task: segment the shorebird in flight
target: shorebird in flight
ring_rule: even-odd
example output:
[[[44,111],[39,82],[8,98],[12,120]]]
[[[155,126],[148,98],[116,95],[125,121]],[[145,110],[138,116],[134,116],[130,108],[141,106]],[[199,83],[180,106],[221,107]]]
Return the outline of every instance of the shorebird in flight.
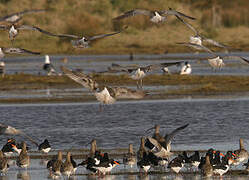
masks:
[[[3,21],[5,22],[12,23],[12,24],[17,22],[21,20],[23,15],[33,13],[39,12],[43,12],[47,10],[41,9],[34,9],[32,10],[27,10],[15,13],[8,15],[5,16],[0,18],[0,22],[4,22]]]
[[[26,25],[15,25],[11,24],[13,25],[0,25],[0,29],[8,31],[9,35],[9,39],[10,39],[12,43],[16,37],[19,33],[20,30],[28,30],[37,31],[50,36],[56,36],[55,34],[51,33],[40,28],[36,26]]]
[[[170,133],[165,135],[164,137],[156,135],[157,134],[159,134],[159,126],[156,126],[151,128],[145,131],[148,131],[152,129],[156,128],[156,129],[155,133],[153,137],[147,137],[145,145],[148,148],[153,151],[154,155],[158,156],[156,157],[166,158],[172,154],[170,151],[171,151],[171,142],[175,135],[187,127],[190,124],[186,124],[174,130]],[[158,138],[159,137],[161,138]]]
[[[193,31],[195,35],[194,36],[190,36],[189,43],[189,44],[193,46],[191,47],[198,49],[199,47],[199,51],[201,49],[211,53],[213,52],[209,52],[212,50],[210,50],[203,45],[203,42],[205,42],[213,45],[214,46],[226,49],[227,50],[232,48],[228,46],[218,42],[212,39],[204,37],[205,36],[201,35],[200,34],[191,24],[187,22],[184,19],[180,18],[177,14],[176,17]],[[193,47],[194,44],[199,46],[197,46]]]
[[[194,20],[197,18],[191,17],[180,12],[174,10],[170,8],[168,9],[170,10],[157,11],[153,11],[141,9],[137,9],[126,12],[123,14],[119,16],[114,18],[113,20],[122,20],[122,19],[138,15],[144,15],[149,17],[151,22],[156,23],[160,23],[165,22],[167,18],[169,15],[173,15],[179,17],[181,19],[180,17],[188,18],[189,19]]]
[[[66,34],[54,34],[51,36],[55,36],[61,38],[67,38],[71,39],[71,44],[72,42],[73,47],[78,48],[88,48],[92,42],[106,37],[115,35],[120,33],[124,30],[121,30],[116,32],[105,34],[103,34],[92,36],[87,37],[74,35]],[[126,26],[124,29],[125,29],[128,27]]]
[[[37,52],[34,52],[20,48],[8,48],[0,47],[0,59],[4,57],[6,53],[9,54],[29,54],[38,55],[41,53]]]
[[[240,62],[244,62],[248,64],[249,64],[249,60],[243,57],[237,56],[214,56],[216,57],[208,58],[208,61],[210,65],[214,70],[219,69],[219,70],[223,67],[225,66],[224,60],[235,59],[242,61]]]
[[[96,98],[100,103],[100,109],[102,109],[102,105],[107,104],[113,104],[119,97],[119,99],[123,98],[128,99],[126,98],[133,99],[141,99],[145,97],[146,95],[147,94],[143,91],[139,90],[134,90],[123,87],[110,87],[103,85],[101,86],[89,76],[83,73],[84,72],[79,72],[71,71],[71,70],[64,67],[61,67],[61,69],[65,74],[67,76],[92,92]]]
[[[143,83],[143,79],[146,75],[147,72],[154,71],[159,69],[163,69],[163,68],[175,65],[179,66],[182,62],[181,61],[177,62],[169,62],[157,64],[150,65],[142,67],[136,66],[123,66],[116,64],[112,64],[112,66],[107,69],[109,70],[104,72],[116,73],[119,72],[124,72],[131,73],[130,77],[135,80],[137,80],[137,87],[138,89],[142,89]]]

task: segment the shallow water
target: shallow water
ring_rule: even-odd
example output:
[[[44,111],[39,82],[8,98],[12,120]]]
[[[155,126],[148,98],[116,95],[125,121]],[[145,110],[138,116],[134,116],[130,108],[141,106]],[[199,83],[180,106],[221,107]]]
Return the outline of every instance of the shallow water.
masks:
[[[249,124],[249,98],[242,98],[240,99],[191,99],[171,100],[119,102],[113,105],[105,106],[103,112],[99,112],[99,107],[98,103],[76,103],[54,104],[22,104],[0,105],[1,122],[22,130],[40,143],[46,138],[51,142],[53,149],[88,148],[87,144],[91,139],[96,138],[98,147],[111,149],[114,148],[127,147],[130,142],[137,148],[139,146],[140,138],[144,134],[145,130],[156,124],[162,125],[161,133],[167,133],[187,123],[191,125],[175,136],[172,145],[172,150],[189,150],[213,148],[226,151],[238,149],[238,142],[239,138],[244,138],[246,149],[248,146],[247,142],[249,138],[248,130]],[[41,160],[32,159],[31,166],[27,171],[19,169],[15,165],[11,166],[6,176],[0,176],[0,180],[31,179],[35,180],[48,179],[49,174],[44,165],[40,163]],[[167,179],[201,179],[200,174],[182,174],[177,176],[173,173],[163,174],[143,176],[123,174],[106,176],[104,179]],[[91,177],[84,175],[87,173],[84,168],[78,168],[76,176],[72,179],[101,179],[97,177]],[[122,166],[113,171],[113,173],[128,171],[138,172],[137,168],[126,170]],[[236,176],[226,175],[223,179],[247,179],[247,176]],[[5,145],[7,137],[1,135],[0,145]],[[36,150],[35,146],[28,142],[31,149]],[[17,141],[24,140],[20,137],[16,136]],[[220,177],[215,177],[211,179],[217,179]],[[78,163],[82,161],[78,159]]]
[[[213,75],[211,74],[220,75],[248,75],[249,66],[237,60],[226,60],[225,62],[226,66],[222,70],[218,71],[213,71],[209,65],[207,61],[197,61],[201,58],[206,58],[210,56],[206,53],[195,54],[191,53],[178,53],[176,54],[147,55],[134,55],[133,61],[129,61],[129,55],[92,55],[66,56],[60,55],[50,56],[50,60],[57,70],[60,71],[59,68],[62,65],[75,69],[82,69],[86,72],[98,72],[107,70],[107,67],[114,63],[120,64],[122,65],[135,64],[143,66],[171,61],[183,61],[188,60],[191,65],[193,70],[192,74],[201,75]],[[44,61],[44,56],[34,56],[32,57],[7,57],[2,60],[6,62],[6,73],[12,74],[21,72],[31,74],[46,74],[42,69]],[[232,55],[247,57],[249,56],[249,52],[241,52],[237,53],[232,53]],[[180,69],[180,67],[174,67],[169,67],[170,72],[178,72]],[[61,60],[66,57],[69,60],[66,64]],[[225,55],[227,54],[221,53],[217,53],[220,55]],[[163,73],[159,71],[155,73]]]
[[[52,142],[53,148],[57,149],[72,148],[81,148],[92,139],[96,138],[100,147],[107,148],[127,147],[130,142],[138,147],[140,135],[145,135],[144,131],[155,124],[159,124],[165,128],[160,130],[163,134],[169,132],[182,125],[189,123],[189,127],[174,138],[173,149],[179,149],[176,147],[184,147],[184,149],[207,148],[214,144],[229,149],[238,147],[238,138],[249,139],[248,131],[249,123],[249,97],[242,99],[189,99],[173,100],[118,102],[112,105],[106,105],[103,112],[99,112],[99,103],[44,104],[4,105],[0,105],[1,122],[22,130],[39,142],[47,138]],[[3,145],[7,139],[3,138],[0,142]]]

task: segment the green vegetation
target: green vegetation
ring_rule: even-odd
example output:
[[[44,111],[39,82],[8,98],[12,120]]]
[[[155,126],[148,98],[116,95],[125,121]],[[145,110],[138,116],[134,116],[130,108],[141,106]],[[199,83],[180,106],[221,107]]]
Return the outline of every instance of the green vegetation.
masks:
[[[126,1],[122,0],[93,0],[89,1],[85,0],[80,1],[78,0],[20,0],[17,2],[23,6],[16,6],[16,0],[0,0],[0,16],[4,16],[12,13],[29,9],[48,9],[47,12],[36,13],[23,16],[23,20],[18,23],[23,24],[35,25],[45,30],[58,34],[93,35],[111,32],[117,30],[125,24],[129,24],[129,28],[121,34],[106,38],[92,45],[92,48],[84,49],[74,49],[71,45],[70,40],[47,36],[38,32],[26,31],[20,32],[14,44],[15,46],[41,52],[45,54],[122,54],[131,52],[136,53],[152,53],[177,52],[192,51],[187,48],[175,45],[175,42],[183,41],[187,41],[192,32],[174,17],[169,17],[167,22],[158,25],[152,24],[145,16],[139,16],[126,19],[119,23],[113,23],[111,19],[127,11],[136,8],[143,8],[153,10],[163,10],[171,7],[188,15],[194,16],[198,19],[191,23],[205,35],[236,48],[244,50],[248,50],[249,44],[249,16],[248,12],[249,2],[244,0],[231,1],[215,0],[209,0],[205,1],[201,0],[167,0],[169,1],[161,0],[130,0]],[[8,33],[0,30],[1,46],[8,47],[12,47],[11,43],[8,39]],[[216,9],[215,20],[213,17],[213,9]]]

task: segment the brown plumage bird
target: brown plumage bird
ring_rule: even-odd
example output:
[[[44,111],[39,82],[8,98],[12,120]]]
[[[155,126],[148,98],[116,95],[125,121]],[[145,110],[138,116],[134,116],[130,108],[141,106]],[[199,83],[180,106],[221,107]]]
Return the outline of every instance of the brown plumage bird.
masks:
[[[202,172],[203,176],[209,177],[213,175],[213,168],[210,162],[210,159],[209,155],[206,155],[205,159],[205,163],[202,168]]]
[[[142,137],[141,140],[140,146],[138,151],[137,154],[137,159],[139,160],[143,159],[143,154],[148,152],[146,151],[145,146],[145,137]]]
[[[55,163],[52,164],[52,171],[55,176],[60,176],[61,174],[61,167],[63,163],[62,158],[62,152],[60,151],[58,151],[57,160],[53,162]]]
[[[17,166],[24,168],[25,168],[29,167],[30,163],[30,157],[28,155],[27,150],[27,146],[25,142],[22,142],[22,149],[20,155],[18,157],[16,162]]]
[[[61,171],[61,172],[68,177],[74,172],[74,168],[72,164],[70,156],[71,156],[71,153],[69,152],[67,152],[66,161],[62,164]]]
[[[7,160],[2,151],[0,149],[0,171],[1,173],[5,173],[7,170],[9,166],[7,162]]]

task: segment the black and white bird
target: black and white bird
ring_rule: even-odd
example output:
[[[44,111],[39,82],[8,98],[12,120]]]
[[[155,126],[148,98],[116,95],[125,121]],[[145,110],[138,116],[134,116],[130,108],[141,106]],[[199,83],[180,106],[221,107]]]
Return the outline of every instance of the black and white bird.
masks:
[[[164,138],[160,138],[160,140],[158,141],[155,139],[151,137],[147,137],[146,141],[149,146],[148,147],[149,149],[154,151],[155,152],[154,154],[159,157],[166,158],[171,155],[171,142],[175,135],[177,134],[188,126],[190,124],[187,124],[182,126],[178,128],[177,128],[170,133],[169,134],[165,134]]]
[[[171,161],[169,162],[168,167],[169,168],[175,172],[175,173],[179,173],[179,171],[183,168],[185,161],[183,156],[181,155],[179,155]]]
[[[44,12],[47,10],[43,9],[32,9],[30,10],[26,10],[19,12],[18,12],[8,15],[5,16],[0,18],[0,22],[4,22],[2,21],[6,22],[11,23],[16,23],[21,20],[23,15],[33,13]]]
[[[13,154],[15,150],[14,150],[12,145],[15,145],[16,144],[15,139],[11,138],[9,139],[8,139],[6,144],[3,146],[1,150],[5,156],[9,156]]]
[[[49,55],[45,55],[45,61],[43,66],[43,70],[45,70],[46,71],[48,76],[53,75],[57,75],[57,73],[53,65],[50,61],[50,59]]]
[[[112,169],[118,165],[120,164],[116,161],[112,159],[109,159],[109,155],[106,153],[105,152],[103,159],[102,157],[98,165],[93,165],[93,168],[99,171],[102,175],[107,175],[105,174],[111,172]]]
[[[182,67],[180,73],[180,75],[187,75],[191,74],[192,70],[192,69],[190,64],[187,60]]]
[[[46,138],[44,141],[44,142],[41,143],[38,148],[39,151],[43,151],[42,152],[47,154],[51,149],[51,147],[49,142]]]
[[[158,64],[154,64],[145,66],[122,66],[118,64],[112,64],[112,66],[107,69],[109,70],[104,72],[108,72],[113,73],[123,72],[130,73],[130,78],[131,78],[137,81],[137,87],[138,89],[142,89],[143,85],[143,79],[146,75],[146,73],[157,70],[167,67],[177,65],[175,66],[179,66],[182,62],[183,61],[179,61],[177,62],[167,62]]]
[[[169,15],[173,15],[175,16],[187,18],[193,20],[197,19],[193,17],[191,17],[180,12],[174,10],[170,8],[169,9],[169,10],[156,11],[152,11],[143,9],[136,9],[128,11],[123,14],[119,16],[114,18],[113,20],[122,20],[122,19],[138,15],[144,15],[149,17],[151,22],[156,23],[160,23],[165,22],[167,18]]]
[[[145,152],[143,152],[142,160],[141,158],[137,163],[138,168],[139,166],[140,172],[140,173],[144,172],[146,175],[151,167],[151,162],[147,153]]]

